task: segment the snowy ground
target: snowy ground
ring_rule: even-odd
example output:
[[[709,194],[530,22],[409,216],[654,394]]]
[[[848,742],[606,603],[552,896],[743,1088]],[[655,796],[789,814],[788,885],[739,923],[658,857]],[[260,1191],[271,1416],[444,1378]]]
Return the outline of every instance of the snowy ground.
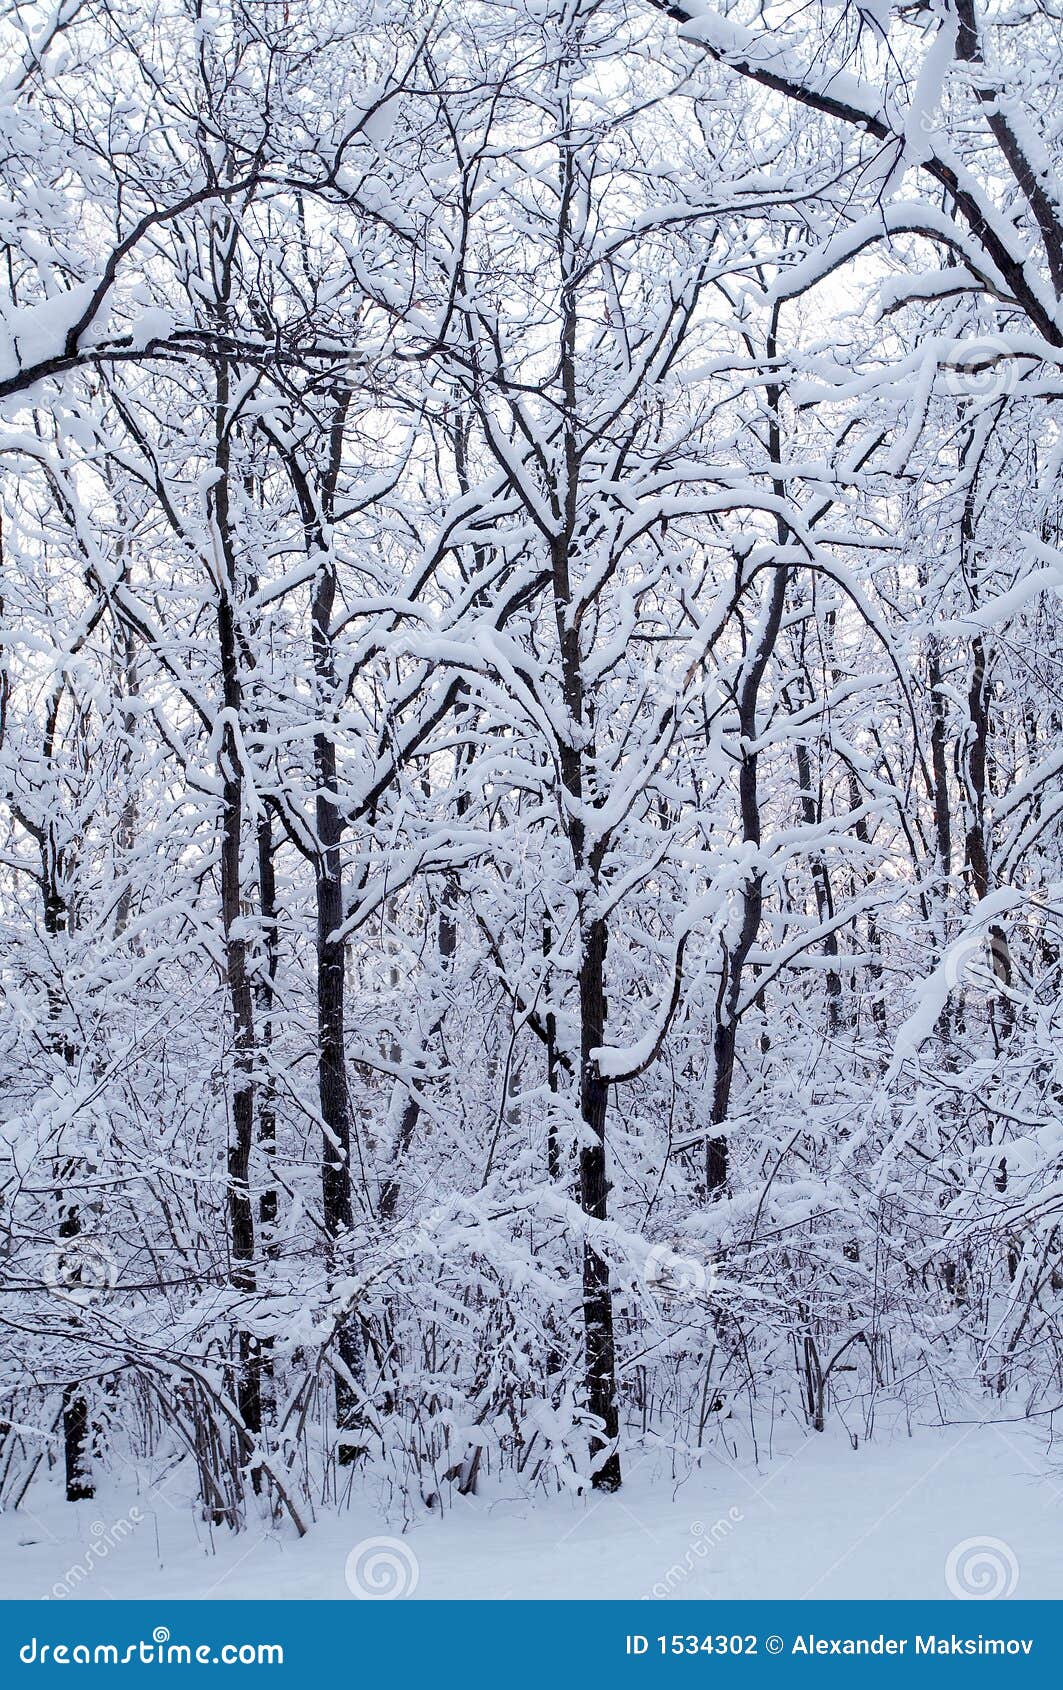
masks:
[[[424,1515],[402,1536],[401,1523],[358,1510],[323,1518],[301,1542],[285,1531],[251,1531],[238,1538],[194,1525],[186,1503],[150,1489],[116,1488],[90,1503],[69,1506],[45,1483],[34,1488],[21,1512],[0,1518],[0,1574],[4,1597],[69,1596],[83,1598],[351,1598],[344,1572],[350,1556],[368,1578],[416,1580],[416,1598],[858,1598],[936,1598],[950,1595],[946,1569],[953,1555],[952,1581],[982,1581],[981,1590],[1041,1599],[1063,1597],[1063,1464],[1029,1423],[893,1431],[854,1452],[840,1430],[803,1438],[758,1465],[717,1458],[676,1489],[658,1456],[629,1459],[628,1482],[619,1496],[525,1501],[485,1496],[458,1502],[443,1518]],[[351,1553],[367,1539],[383,1536],[402,1543]]]

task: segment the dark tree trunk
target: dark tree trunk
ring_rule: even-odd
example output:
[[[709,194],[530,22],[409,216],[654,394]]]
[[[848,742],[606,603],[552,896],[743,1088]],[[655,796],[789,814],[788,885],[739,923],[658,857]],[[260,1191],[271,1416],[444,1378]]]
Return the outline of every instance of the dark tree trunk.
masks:
[[[328,539],[340,476],[351,390],[343,387],[336,391],[327,434],[327,460],[321,473],[305,467],[298,453],[271,434],[288,473],[300,509],[307,555],[316,565],[310,605],[311,636],[316,687],[316,729],[313,740],[316,839],[311,856],[315,881],[318,1092],[322,1129],[321,1162],[322,1214],[332,1270],[336,1268],[339,1241],[352,1229],[352,1120],[346,1067],[345,1032],[346,941],[342,935],[345,913],[343,843],[348,821],[340,800],[336,738],[337,678],[332,622],[337,592],[336,567]],[[351,1464],[364,1453],[364,1419],[359,1399],[365,1383],[365,1350],[357,1315],[343,1314],[336,1330],[336,1405],[340,1464]]]
[[[378,1214],[381,1221],[390,1222],[394,1219],[401,1190],[401,1168],[412,1144],[422,1110],[421,1089],[416,1078],[412,1083],[403,1109],[395,1142],[391,1172],[382,1184],[378,1205]],[[456,952],[457,930],[455,915],[458,893],[456,879],[448,877],[440,903],[438,926],[438,953],[441,980],[447,978]],[[439,1004],[424,1041],[425,1051],[429,1050],[442,1035],[447,1005],[444,1001]]]
[[[593,721],[587,717],[579,623],[572,618],[574,538],[578,528],[580,458],[577,437],[571,426],[563,433],[564,477],[554,496],[559,529],[550,546],[553,596],[567,728],[559,746],[561,777],[570,805],[565,823],[578,899],[581,949],[578,979],[580,1026],[579,1106],[584,1138],[578,1159],[581,1210],[593,1221],[608,1219],[608,1189],[606,1132],[608,1087],[591,1052],[606,1041],[605,965],[608,940],[607,923],[594,912],[607,838],[597,837],[589,848],[583,814],[589,773],[595,765]],[[608,1265],[589,1240],[582,1243],[584,1382],[587,1404],[599,1427],[591,1442],[593,1488],[608,1492],[619,1490],[622,1478],[618,1446],[619,1429],[612,1296]],[[561,154],[559,231],[562,274],[561,380],[568,417],[577,415],[577,273],[581,258],[572,236],[572,214],[579,187],[575,148],[565,145]]]
[[[90,1435],[88,1401],[82,1384],[72,1383],[64,1387],[62,1395],[62,1416],[66,1499],[71,1502],[93,1499],[95,1493],[89,1465]],[[51,830],[34,828],[41,855],[41,882],[45,932],[53,943],[70,928],[70,913],[61,887],[62,858]],[[59,1180],[61,1190],[58,1238],[75,1240],[82,1232],[80,1204],[67,1193],[77,1171],[71,1161],[61,1164]],[[51,1049],[70,1068],[77,1060],[76,1048],[62,1027],[62,1000],[58,989],[50,983],[48,991]],[[45,735],[44,758],[49,764],[54,756],[59,704],[58,696],[50,713]],[[69,1276],[76,1281],[76,1270]]]
[[[351,1178],[351,1120],[345,1056],[345,943],[339,936],[344,919],[341,845],[343,828],[338,805],[335,743],[326,732],[315,737],[315,760],[318,782],[316,813],[318,846],[316,866],[318,1053],[319,1100],[323,1127],[322,1158],[322,1200],[324,1225],[332,1245],[350,1231],[353,1221]],[[357,1393],[365,1384],[364,1346],[355,1315],[343,1317],[337,1331],[337,1350],[342,1369],[336,1380],[337,1425],[341,1434],[339,1458],[342,1465],[354,1462],[365,1448],[356,1434],[362,1422]],[[315,593],[315,644],[317,639],[317,615],[329,616],[335,587]]]
[[[350,392],[339,394],[329,432],[329,458],[318,507],[310,496],[305,477],[301,480],[309,546],[318,549],[318,564],[311,601],[311,628],[320,720],[324,725],[314,737],[314,761],[317,781],[315,883],[317,923],[317,975],[319,1099],[323,1126],[322,1167],[323,1216],[328,1238],[334,1243],[351,1230],[353,1219],[351,1175],[352,1126],[345,1053],[345,941],[341,935],[345,915],[342,852],[346,822],[340,805],[335,728],[337,681],[332,625],[337,587],[335,564],[322,524],[330,524],[339,475]],[[339,1461],[344,1465],[355,1462],[365,1450],[360,1394],[366,1384],[364,1343],[356,1314],[344,1316],[337,1331],[337,1352],[341,1366],[336,1385],[337,1424],[340,1432]]]
[[[230,367],[222,360],[217,369],[215,404],[215,463],[219,473],[211,492],[211,511],[225,578],[219,581],[216,622],[225,719],[218,758],[222,787],[220,830],[220,898],[233,1043],[232,1125],[227,1159],[230,1280],[234,1289],[247,1295],[255,1291],[255,1226],[250,1184],[250,1166],[255,1130],[254,1062],[255,1039],[253,992],[242,920],[242,876],[241,853],[244,806],[244,777],[237,734],[243,703],[235,607],[238,573],[230,505],[229,478],[231,452]],[[243,1326],[238,1329],[235,1396],[246,1431],[255,1437],[261,1430],[261,1399],[257,1343]],[[221,266],[219,317],[224,316],[232,248],[227,247]]]
[[[136,842],[138,808],[136,791],[131,779],[132,749],[137,723],[137,716],[133,701],[139,700],[139,684],[136,654],[132,630],[126,627],[120,629],[122,641],[122,662],[125,696],[128,702],[123,713],[124,742],[122,746],[120,769],[127,788],[119,819],[118,838],[120,850],[126,855],[125,878],[115,911],[114,929],[116,937],[120,937],[127,927],[133,904],[133,885],[128,866],[128,858]]]
[[[260,1018],[258,1045],[260,1052],[268,1054],[271,1048],[273,1031],[272,1019],[278,964],[279,937],[274,850],[271,821],[267,813],[259,817],[257,832],[260,912],[263,930],[264,967],[258,972],[257,989]],[[272,1163],[276,1145],[276,1092],[272,1079],[268,1074],[259,1088],[258,1139],[267,1167]],[[278,1194],[275,1186],[267,1182],[259,1201],[259,1220],[266,1250],[270,1250],[278,1213]]]
[[[545,1027],[547,1083],[551,1098],[557,1095],[559,1087],[559,1069],[557,1039],[557,1019],[553,1001],[553,976],[548,972],[546,988],[548,1006],[545,1017]],[[552,1183],[557,1184],[561,1178],[561,1164],[556,1115],[552,1109],[548,1119],[547,1134],[547,1172]],[[543,925],[542,948],[546,970],[550,970],[554,936],[548,919]]]
[[[933,774],[935,831],[940,874],[946,878],[952,873],[952,841],[951,814],[948,789],[946,704],[938,641],[932,637],[928,643],[928,684],[931,708],[931,757]]]
[[[742,918],[737,941],[724,960],[718,993],[713,1045],[713,1084],[710,1121],[713,1126],[722,1125],[729,1112],[735,1062],[741,990],[746,962],[759,933],[763,911],[763,872],[755,868],[747,877],[742,894]],[[771,585],[758,642],[747,663],[739,691],[739,731],[744,747],[756,744],[758,696],[763,675],[782,624],[789,574],[785,568],[777,568]],[[739,768],[739,801],[744,843],[760,846],[762,836],[758,786],[758,757],[755,750],[744,750]],[[719,1192],[726,1184],[729,1172],[728,1143],[723,1135],[709,1137],[706,1147],[706,1185],[709,1193]]]
[[[607,934],[604,921],[591,921],[584,935],[579,982],[581,1021],[581,1115],[587,1141],[581,1147],[579,1161],[581,1207],[587,1216],[603,1223],[608,1217],[608,1188],[606,1150],[606,1125],[608,1087],[590,1053],[605,1041],[605,969]],[[620,1488],[621,1473],[618,1449],[619,1421],[617,1405],[613,1308],[608,1264],[589,1241],[584,1241],[582,1274],[586,1356],[587,1406],[600,1422],[600,1430],[591,1452],[596,1463],[592,1483],[597,1490],[614,1491]]]
[[[87,1463],[89,1432],[88,1404],[83,1388],[74,1384],[64,1389],[62,1400],[62,1415],[66,1501],[73,1502],[93,1499],[95,1495],[94,1485]]]
[[[991,734],[989,654],[985,638],[979,633],[971,640],[971,666],[968,699],[968,725],[961,762],[966,812],[965,858],[967,870],[977,899],[981,901],[994,889],[989,838],[988,801],[989,793],[988,769]],[[961,542],[964,578],[969,582],[977,604],[978,574],[975,523],[977,485],[984,447],[970,469],[961,520]],[[1011,987],[1013,972],[1009,943],[1002,927],[995,923],[989,927],[991,961],[995,975],[1004,989]],[[1001,1017],[1003,1037],[1011,1035],[1015,1014],[1010,999],[1004,996]]]
[[[742,752],[739,768],[739,804],[743,841],[758,847],[762,838],[758,785],[758,757],[756,749],[758,704],[761,683],[781,629],[790,575],[789,568],[776,566],[756,640],[746,656],[738,686],[738,718]],[[755,869],[747,876],[742,895],[742,917],[738,939],[730,954],[724,956],[718,993],[713,1045],[713,1082],[710,1125],[722,1126],[729,1112],[735,1060],[741,988],[746,961],[759,932],[763,910],[763,871]],[[729,1177],[729,1152],[725,1135],[711,1135],[706,1142],[705,1182],[709,1195],[721,1193]],[[781,462],[780,388],[768,383],[765,393],[768,413],[767,443],[770,464]],[[768,359],[775,360],[776,305],[766,345]],[[785,544],[789,534],[782,516],[776,518],[779,543]],[[777,480],[772,483],[776,498],[785,497],[785,485]]]
[[[820,807],[812,790],[812,765],[808,741],[800,740],[795,747],[802,815],[807,826],[814,827],[820,823]],[[818,915],[822,925],[834,915],[834,898],[829,870],[823,858],[817,854],[811,858],[810,869]],[[836,1032],[842,1024],[841,977],[836,967],[828,967],[826,975],[827,1022],[830,1032]],[[828,958],[836,963],[839,953],[838,934],[832,930],[824,937],[823,948]]]
[[[72,1383],[64,1388],[62,1399],[62,1414],[66,1499],[72,1502],[92,1499],[95,1494],[89,1463],[90,1434],[88,1402],[83,1386]],[[57,1234],[61,1239],[74,1240],[81,1234],[80,1208],[75,1201],[64,1205]],[[74,1172],[69,1166],[65,1171],[68,1179]]]

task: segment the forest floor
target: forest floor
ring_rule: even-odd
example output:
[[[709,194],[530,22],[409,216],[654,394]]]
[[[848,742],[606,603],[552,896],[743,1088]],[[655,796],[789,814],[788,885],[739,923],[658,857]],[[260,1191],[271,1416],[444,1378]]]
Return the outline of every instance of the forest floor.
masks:
[[[1054,1453],[1039,1422],[1004,1421],[911,1430],[900,1421],[854,1451],[840,1425],[817,1436],[797,1431],[758,1461],[716,1455],[678,1486],[662,1453],[629,1455],[626,1485],[618,1496],[558,1497],[531,1502],[493,1491],[455,1502],[442,1517],[424,1512],[402,1536],[402,1524],[361,1506],[321,1516],[301,1542],[288,1526],[233,1534],[203,1526],[175,1485],[150,1487],[141,1474],[85,1503],[66,1505],[53,1478],[37,1480],[20,1511],[0,1517],[0,1593],[4,1597],[350,1599],[344,1572],[353,1549],[371,1537],[403,1538],[397,1553],[407,1584],[416,1565],[416,1598],[912,1598],[948,1597],[946,1564],[957,1547],[993,1539],[989,1552],[1010,1595],[1046,1599],[1063,1597],[1063,1450]]]

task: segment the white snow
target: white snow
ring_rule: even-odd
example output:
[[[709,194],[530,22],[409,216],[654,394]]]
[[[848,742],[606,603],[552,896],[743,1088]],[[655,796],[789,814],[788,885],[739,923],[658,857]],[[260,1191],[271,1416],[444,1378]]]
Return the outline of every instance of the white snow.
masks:
[[[1007,1546],[1019,1571],[1011,1595],[1049,1600],[1063,1591],[1063,1537],[1058,1529],[1063,1463],[1046,1453],[1047,1435],[1033,1422],[925,1428],[878,1424],[873,1442],[854,1448],[837,1423],[820,1435],[795,1429],[771,1458],[712,1456],[685,1483],[674,1482],[666,1453],[630,1454],[627,1481],[617,1496],[556,1497],[531,1503],[494,1492],[454,1501],[443,1518],[423,1512],[404,1533],[401,1521],[362,1508],[323,1517],[301,1542],[284,1529],[252,1527],[240,1537],[193,1522],[179,1491],[122,1485],[85,1504],[67,1505],[51,1483],[36,1486],[23,1510],[0,1518],[4,1597],[44,1598],[59,1584],[61,1598],[349,1599],[344,1570],[352,1550],[371,1537],[401,1538],[403,1556],[416,1558],[418,1599],[661,1599],[946,1598],[945,1561],[958,1546],[994,1539]],[[109,1544],[86,1577],[69,1579],[89,1543]],[[114,1531],[133,1508],[142,1516],[129,1531]]]

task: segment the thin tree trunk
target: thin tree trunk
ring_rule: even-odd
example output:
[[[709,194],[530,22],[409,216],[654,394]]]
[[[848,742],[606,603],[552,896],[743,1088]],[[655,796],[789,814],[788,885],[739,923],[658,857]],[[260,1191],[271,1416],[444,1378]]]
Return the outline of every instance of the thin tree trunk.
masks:
[[[579,978],[581,1033],[581,1113],[585,1134],[579,1157],[581,1209],[590,1218],[604,1223],[608,1217],[608,1187],[606,1151],[607,1084],[590,1052],[605,1042],[605,971],[607,933],[604,921],[594,920],[586,927]],[[616,1491],[621,1485],[613,1307],[608,1264],[590,1241],[583,1241],[582,1279],[586,1351],[587,1407],[600,1423],[600,1434],[595,1437],[593,1486],[602,1491]]]
[[[757,721],[760,686],[782,625],[790,574],[788,567],[776,567],[757,635],[744,665],[738,691],[738,720],[742,751],[738,780],[743,843],[759,848],[762,838],[758,785]],[[742,916],[738,939],[730,953],[724,955],[718,992],[713,1042],[713,1083],[710,1116],[710,1126],[722,1126],[729,1112],[735,1062],[740,996],[745,965],[759,932],[763,910],[763,870],[755,867],[747,876],[742,893]],[[718,1193],[726,1186],[729,1172],[728,1142],[723,1135],[712,1134],[706,1141],[705,1183],[709,1194]],[[780,387],[769,383],[765,391],[768,410],[768,452],[773,465],[780,462],[781,434],[779,415]],[[768,359],[774,360],[776,307],[766,345]],[[787,541],[786,526],[781,517],[776,519],[780,545]],[[772,489],[780,499],[786,494],[783,484],[775,480]]]
[[[64,1387],[62,1395],[62,1417],[66,1500],[71,1502],[93,1499],[95,1491],[89,1465],[90,1432],[88,1402],[83,1386],[74,1382]],[[41,881],[45,931],[54,949],[59,939],[70,930],[70,912],[61,888],[62,860],[51,826],[42,829],[34,828],[41,854]],[[82,1233],[80,1203],[68,1193],[76,1172],[73,1162],[65,1161],[59,1168],[60,1191],[58,1237],[72,1242]],[[58,990],[49,982],[48,992],[51,1048],[70,1070],[78,1060],[75,1046],[62,1027],[62,1002]],[[49,715],[44,742],[44,760],[49,766],[53,762],[58,724],[59,698],[57,694]],[[76,1281],[76,1269],[69,1277]]]
[[[233,1042],[232,1126],[227,1159],[230,1280],[234,1289],[249,1296],[255,1289],[255,1228],[249,1176],[255,1125],[254,1067],[255,1041],[253,992],[242,915],[242,873],[241,854],[244,806],[244,779],[237,733],[243,704],[235,612],[238,571],[229,499],[231,371],[224,359],[217,367],[215,399],[215,463],[219,472],[210,495],[219,566],[216,624],[225,714],[218,760],[222,786],[220,830],[220,897]],[[252,1335],[242,1326],[237,1332],[236,1399],[245,1428],[253,1437],[261,1431],[261,1401],[257,1345]],[[231,239],[220,264],[218,315],[222,318],[227,299],[232,253]]]
[[[988,810],[988,764],[991,732],[989,654],[985,637],[979,632],[971,641],[971,665],[968,698],[969,724],[960,764],[966,804],[965,858],[967,870],[977,899],[981,902],[993,889]],[[974,449],[976,455],[969,472],[960,525],[963,575],[970,583],[977,603],[978,569],[975,528],[976,492],[985,445],[972,438],[965,443],[964,458]],[[1009,944],[1003,928],[995,922],[988,929],[993,972],[1004,988],[1012,986],[1013,970]],[[1007,1037],[1013,1029],[1014,1013],[1010,999],[1004,997],[1001,1015],[1003,1036]]]

